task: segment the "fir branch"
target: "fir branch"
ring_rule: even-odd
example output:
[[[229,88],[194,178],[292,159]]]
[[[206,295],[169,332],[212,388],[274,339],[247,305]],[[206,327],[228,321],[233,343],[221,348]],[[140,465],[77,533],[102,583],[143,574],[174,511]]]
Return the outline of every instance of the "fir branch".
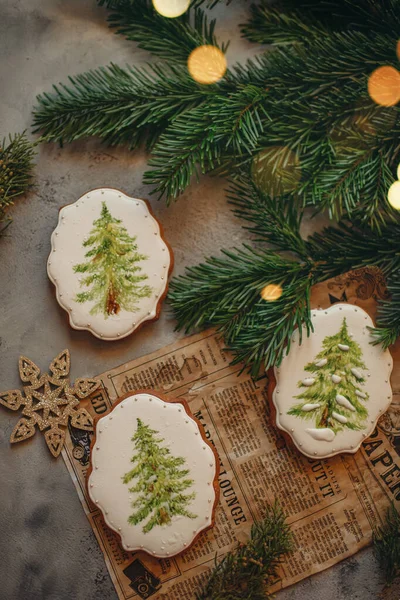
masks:
[[[227,162],[227,149],[232,148],[234,153],[243,151],[250,152],[254,147],[261,133],[261,113],[266,116],[261,104],[266,92],[250,85],[238,86],[233,77],[209,87],[210,94],[205,102],[201,103],[196,110],[186,111],[172,121],[153,149],[149,164],[150,169],[145,173],[144,180],[147,184],[156,186],[154,192],[166,197],[167,201],[176,198],[189,186],[192,176],[198,175],[197,166],[204,173],[217,169]]]
[[[46,141],[70,142],[88,136],[96,136],[105,140],[111,145],[126,144],[132,149],[149,136],[153,141],[164,129],[166,123],[182,111],[193,109],[207,97],[209,90],[198,85],[181,68],[155,65],[147,69],[130,67],[124,69],[112,63],[110,66],[97,69],[69,78],[70,85],[53,86],[53,93],[38,96],[38,106],[34,112],[34,132],[42,131]]]
[[[220,562],[215,564],[214,570],[204,588],[197,596],[198,600],[264,600],[268,591],[268,587],[275,581],[278,574],[278,568],[284,555],[293,550],[293,537],[280,506],[276,503],[272,506],[268,506],[263,520],[255,523],[252,527],[249,541],[245,544],[240,544],[235,550],[228,553]]]
[[[387,287],[390,295],[389,299],[379,301],[377,320],[377,327],[371,331],[375,337],[374,344],[382,344],[383,348],[387,348],[396,342],[397,338],[400,337],[400,283],[399,266],[396,270],[387,275]]]
[[[278,249],[284,251],[289,250],[304,258],[308,257],[306,245],[300,234],[300,227],[303,216],[303,209],[295,204],[291,196],[284,196],[274,199],[268,194],[262,191],[247,174],[242,173],[237,178],[232,180],[228,193],[229,202],[235,207],[234,212],[237,216],[250,223],[249,231],[254,234],[256,242],[267,242],[274,245]]]
[[[192,176],[198,176],[198,166],[202,174],[212,170],[220,163],[220,154],[219,147],[213,143],[214,139],[213,127],[209,125],[208,112],[208,103],[206,102],[176,118],[171,125],[159,139],[153,151],[153,156],[149,162],[149,166],[154,167],[145,173],[144,182],[155,186],[153,193],[158,192],[161,198],[164,194],[168,202],[178,196],[190,183]],[[188,115],[190,120],[190,134],[186,127]]]
[[[400,267],[400,224],[399,220],[395,223],[389,223],[379,232],[373,230],[364,224],[356,221],[351,224],[340,222],[337,227],[327,227],[320,233],[315,233],[308,238],[306,243],[308,252],[319,266],[318,280],[322,281],[350,271],[354,269],[369,266],[375,266],[381,269],[384,276],[397,272]]]
[[[322,2],[318,0],[287,0],[279,3],[279,8],[272,7],[266,0],[262,0],[260,4],[252,4],[250,20],[241,28],[243,36],[255,43],[285,45],[296,43],[307,44],[315,37],[326,37],[333,32],[354,31],[388,31],[395,33],[394,23],[398,18],[399,0],[326,0]]]
[[[312,285],[358,268],[373,265],[381,269],[385,277],[400,270],[400,222],[386,223],[381,231],[374,231],[359,220],[350,225],[342,221],[337,228],[329,227],[303,241],[299,233],[300,221],[296,221],[295,209],[288,206],[283,214],[279,198],[273,199],[257,190],[250,178],[243,178],[231,187],[231,200],[244,218],[255,226],[254,230],[262,241],[268,241],[281,251],[292,250],[292,258],[286,258],[271,250],[246,247],[242,250],[223,251],[223,258],[208,258],[204,263],[186,270],[186,274],[171,281],[169,299],[177,320],[177,328],[183,328],[187,331],[193,328],[217,327],[225,339],[226,345],[235,354],[234,363],[243,362],[255,378],[262,364],[265,368],[280,364],[285,352],[289,351],[291,337],[295,329],[305,326],[308,334],[311,329],[309,297]],[[394,295],[387,321],[379,321],[390,330],[386,333],[392,340],[396,336],[398,319],[392,319],[394,314],[400,314],[399,297]],[[281,285],[283,292],[279,299],[269,302],[261,299],[261,292],[267,284]],[[286,213],[291,222],[286,228],[281,225]]]
[[[108,2],[98,0],[99,5],[105,4],[113,11],[108,18],[109,27],[116,28],[116,33],[124,35],[128,40],[138,42],[138,46],[162,58],[186,64],[188,57],[192,50],[199,46],[208,44],[219,47],[225,53],[229,44],[219,44],[214,32],[215,28],[215,20],[209,22],[203,10],[199,8],[186,11],[182,16],[175,18],[166,18],[159,14],[154,8],[151,0],[112,0]]]
[[[36,153],[35,148],[36,144],[29,141],[24,132],[20,134],[9,135],[9,140],[4,139],[0,150],[0,221],[4,221],[6,216],[5,212],[8,207],[13,204],[14,199],[27,191],[32,186],[32,173],[34,157]]]
[[[315,40],[307,49],[299,48],[268,53],[242,67],[234,67],[220,84],[216,85],[204,111],[204,133],[199,132],[193,155],[191,173],[195,172],[195,163],[206,158],[205,148],[212,145],[220,157],[220,164],[251,165],[255,157],[270,147],[280,147],[297,154],[302,177],[297,191],[303,206],[314,205],[319,210],[328,209],[335,220],[347,215],[351,217],[361,207],[365,219],[379,223],[382,215],[395,214],[386,200],[386,192],[393,178],[399,158],[398,140],[400,121],[398,107],[386,108],[374,105],[366,92],[368,72],[381,64],[396,62],[391,46],[395,47],[396,40],[380,35],[373,37],[357,31]],[[146,182],[157,185],[157,189],[168,193],[170,177],[180,178],[179,170],[172,173],[164,167],[165,157],[177,153],[176,136],[185,153],[190,152],[193,131],[197,128],[198,114],[187,111],[179,117],[179,128],[172,122],[153,150],[153,157],[150,162],[151,174],[146,174]],[[183,191],[190,179],[183,170],[179,185],[172,186],[179,192]],[[210,129],[214,135],[210,141]]]
[[[299,181],[291,196],[300,207],[314,206],[317,212],[327,209],[332,219],[360,218],[376,228],[382,227],[387,217],[395,219],[395,212],[388,203],[386,195],[399,161],[400,111],[398,107],[381,107],[374,104],[367,94],[368,75],[382,64],[397,66],[396,49],[400,0],[357,0],[354,7],[348,0],[329,0],[329,18],[316,0],[309,0],[298,7],[297,19],[303,18],[305,29],[308,22],[317,23],[329,34],[304,36],[303,43],[266,53],[244,65],[235,65],[218,84],[208,86],[196,84],[179,64],[145,69],[121,68],[114,65],[71,78],[69,85],[55,87],[54,93],[41,96],[34,116],[35,130],[43,132],[47,140],[63,142],[94,135],[111,144],[126,144],[132,149],[144,141],[153,153],[145,180],[169,201],[184,191],[195,175],[213,170],[221,174],[244,168],[250,170],[259,156],[271,152],[275,170],[280,170],[282,152],[293,153],[299,162]],[[149,39],[147,25],[159,16],[151,13],[150,0],[106,0],[121,28],[131,27],[134,35],[141,29],[141,15],[133,18],[135,6],[144,6],[143,39]],[[171,37],[186,55],[188,38],[199,41],[198,35],[214,36],[211,24],[206,26],[203,16],[192,31],[188,15],[179,19],[161,19]],[[296,3],[284,0],[282,10],[283,15],[292,14]],[[167,31],[154,44],[162,53]],[[365,27],[366,15],[378,24],[373,29]],[[178,23],[184,23],[185,33],[174,37]],[[274,158],[271,148],[281,150]],[[264,5],[260,10],[268,13],[269,9]]]
[[[295,328],[305,322],[310,331],[309,308],[309,295],[312,279],[312,265],[283,258],[271,251],[257,250],[246,247],[232,251],[223,251],[223,258],[210,257],[205,263],[187,269],[186,274],[172,280],[169,295],[169,300],[176,316],[178,329],[184,327],[186,331],[195,328],[218,327],[224,336],[228,348],[236,354],[235,363],[241,362],[250,367],[253,376],[257,377],[261,363],[267,368],[281,361],[286,347]],[[260,296],[262,289],[270,283],[277,284],[282,283],[283,293],[279,300],[269,303],[264,301]]]
[[[374,552],[382,570],[383,570],[386,582],[389,586],[393,582],[396,577],[400,576],[400,516],[393,503],[387,511],[384,524],[380,527],[375,528],[373,539],[374,543]]]
[[[252,42],[264,44],[274,44],[287,45],[297,42],[304,43],[304,41],[316,36],[329,34],[329,30],[327,26],[321,22],[315,19],[305,17],[303,9],[295,10],[289,13],[285,13],[280,10],[272,7],[264,2],[251,5],[251,16],[248,22],[241,26],[241,31],[244,37]]]

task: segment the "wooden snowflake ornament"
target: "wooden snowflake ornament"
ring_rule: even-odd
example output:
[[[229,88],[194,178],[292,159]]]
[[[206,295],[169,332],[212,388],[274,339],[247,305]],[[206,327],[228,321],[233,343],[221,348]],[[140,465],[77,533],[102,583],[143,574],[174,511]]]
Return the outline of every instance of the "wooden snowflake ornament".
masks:
[[[68,377],[70,370],[70,355],[69,350],[63,350],[51,363],[49,368],[51,375],[40,373],[40,369],[28,358],[21,356],[19,360],[19,371],[21,380],[29,384],[24,387],[24,394],[19,390],[11,390],[0,394],[0,403],[7,408],[17,412],[22,406],[22,417],[15,426],[10,438],[11,443],[21,442],[33,436],[36,431],[35,425],[42,431],[47,430],[44,435],[48,448],[54,457],[59,456],[65,441],[65,431],[60,427],[67,427],[69,419],[73,427],[89,431],[93,431],[93,421],[89,413],[83,408],[79,408],[79,401],[89,395],[100,386],[99,382],[93,379],[77,379],[72,387]]]

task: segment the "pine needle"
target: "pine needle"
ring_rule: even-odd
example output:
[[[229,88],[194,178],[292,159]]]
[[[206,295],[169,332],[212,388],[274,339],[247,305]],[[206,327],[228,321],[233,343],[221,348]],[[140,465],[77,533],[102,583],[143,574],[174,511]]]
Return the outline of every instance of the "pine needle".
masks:
[[[293,537],[284,515],[277,502],[272,506],[268,506],[263,520],[255,523],[252,527],[249,541],[245,544],[240,544],[235,550],[228,553],[220,562],[215,564],[214,570],[204,588],[197,596],[198,600],[264,600],[268,594],[268,587],[276,580],[278,568],[284,555],[293,550]]]
[[[328,210],[332,219],[360,218],[375,228],[381,227],[387,218],[396,218],[386,196],[400,159],[400,111],[398,106],[385,107],[375,104],[367,93],[368,76],[382,64],[399,68],[396,52],[400,22],[400,0],[336,0],[297,2],[286,0],[273,9],[266,3],[253,7],[250,22],[241,29],[251,40],[275,45],[274,49],[243,65],[233,65],[219,82],[210,86],[198,84],[192,79],[186,66],[187,57],[194,48],[205,43],[227,48],[215,38],[214,21],[209,22],[196,1],[183,16],[167,20],[155,11],[150,0],[99,0],[112,11],[109,22],[116,30],[163,59],[163,65],[137,69],[113,65],[84,73],[54,87],[53,93],[40,95],[34,117],[35,131],[42,131],[48,141],[68,142],[88,136],[97,136],[111,144],[124,144],[133,149],[145,141],[152,154],[145,181],[155,187],[154,191],[169,201],[178,197],[201,172],[238,173],[242,168],[249,169],[268,152],[273,171],[281,171],[282,153],[292,154],[298,164],[294,193],[299,207],[314,206],[316,211]]]
[[[187,269],[186,273],[171,281],[169,300],[176,318],[178,329],[190,330],[214,326],[223,334],[227,347],[235,354],[234,363],[243,363],[256,378],[261,367],[268,368],[279,363],[290,348],[291,338],[296,327],[308,334],[311,330],[310,309],[310,292],[313,285],[357,268],[376,266],[392,281],[391,276],[400,270],[400,219],[394,223],[386,222],[379,232],[364,224],[360,218],[352,223],[340,222],[338,227],[328,227],[304,240],[300,234],[301,217],[297,216],[289,197],[283,209],[280,198],[274,199],[261,192],[250,178],[243,177],[232,184],[229,198],[239,215],[245,219],[260,241],[267,242],[275,246],[276,250],[246,246],[242,249],[223,251],[222,258],[210,257],[202,264]],[[377,342],[383,341],[382,335],[390,344],[399,334],[400,296],[393,287],[391,300],[383,303],[378,316]],[[274,301],[263,300],[260,293],[269,283],[282,287],[282,295]]]
[[[377,559],[384,574],[386,582],[389,586],[393,582],[396,577],[400,576],[400,515],[392,504],[386,514],[385,521],[383,525],[375,530],[373,539],[374,543],[374,552]]]
[[[32,184],[32,177],[33,161],[35,154],[35,147],[37,143],[33,143],[28,140],[24,132],[20,134],[10,135],[8,140],[5,138],[0,148],[0,223],[6,219],[6,208],[13,204],[14,199],[26,192]]]
[[[197,47],[203,45],[212,45],[220,48],[225,53],[229,44],[219,44],[214,32],[216,20],[209,21],[203,10],[199,8],[189,9],[181,16],[174,18],[166,18],[157,12],[154,8],[151,0],[98,0],[99,5],[106,4],[112,12],[108,18],[109,26],[116,29],[116,33],[123,35],[129,40],[137,42],[139,47],[144,49],[161,58],[169,61],[180,62],[186,65],[189,54]]]

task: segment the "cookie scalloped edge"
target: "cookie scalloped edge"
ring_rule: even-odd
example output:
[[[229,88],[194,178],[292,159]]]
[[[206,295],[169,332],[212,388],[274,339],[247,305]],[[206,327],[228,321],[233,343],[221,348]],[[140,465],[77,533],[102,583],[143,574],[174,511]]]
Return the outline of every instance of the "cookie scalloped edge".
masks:
[[[308,453],[297,443],[296,439],[292,436],[290,431],[281,424],[279,418],[279,407],[277,402],[276,393],[278,383],[277,372],[280,367],[271,367],[267,373],[268,380],[267,391],[271,412],[271,419],[276,426],[283,432],[284,438],[292,443],[301,454],[315,460],[320,460],[343,454],[355,454],[360,448],[362,444],[374,431],[381,416],[386,412],[393,400],[393,391],[390,383],[390,379],[393,368],[393,358],[389,350],[387,350],[390,357],[387,374],[388,385],[390,389],[391,396],[385,406],[379,413],[374,421],[370,423],[367,431],[365,437],[361,439],[359,443],[352,448],[333,451],[330,453],[322,455],[317,455]],[[369,314],[369,313],[360,307],[346,303],[337,303],[327,309],[319,308],[311,309],[311,315],[318,313],[322,311],[326,312],[332,309],[340,308],[341,305],[347,307],[354,306],[355,310],[361,310],[366,313],[370,322],[368,326],[376,326],[374,319]]]
[[[127,552],[133,553],[141,551],[158,558],[171,558],[185,552],[195,544],[200,536],[207,531],[213,528],[215,524],[215,513],[220,497],[219,479],[220,471],[220,461],[219,456],[214,444],[210,443],[206,437],[203,426],[199,420],[191,412],[188,402],[183,398],[168,398],[157,391],[141,388],[118,397],[113,404],[111,409],[105,413],[94,418],[93,428],[94,432],[90,447],[90,460],[86,475],[86,492],[93,509],[99,509],[107,527],[117,535],[121,547]],[[169,403],[180,404],[184,409],[187,415],[196,423],[203,441],[213,452],[215,459],[215,473],[213,481],[213,487],[215,496],[211,514],[210,522],[196,534],[190,543],[181,551],[175,554],[172,554],[167,557],[153,552],[149,552],[143,548],[139,547],[135,548],[127,548],[124,544],[121,536],[118,530],[113,527],[108,521],[101,507],[93,502],[89,490],[89,480],[93,469],[91,457],[92,457],[92,451],[96,443],[97,433],[97,424],[103,417],[107,416],[121,403],[128,398],[138,394],[147,394],[155,396],[164,402]]]
[[[174,267],[174,254],[171,246],[165,238],[164,230],[162,225],[155,216],[151,206],[148,200],[140,198],[133,198],[117,188],[108,188],[100,187],[89,190],[83,194],[74,202],[64,205],[59,208],[59,214],[57,224],[51,235],[51,248],[47,262],[47,274],[49,279],[54,286],[56,298],[59,305],[67,314],[68,321],[71,328],[75,330],[88,331],[97,338],[103,341],[114,341],[121,340],[139,331],[145,325],[158,320],[160,316],[162,305],[168,293],[169,285],[169,279]],[[55,248],[56,231],[61,221],[61,211],[65,208],[74,204],[89,194],[99,190],[111,190],[119,193],[132,200],[139,200],[145,204],[151,217],[158,227],[160,236],[169,253],[170,262],[167,274],[167,279],[164,291],[159,298],[155,310],[155,316],[150,319],[146,319],[123,335],[112,337],[105,337],[97,333],[90,326],[79,326],[74,323],[70,308],[66,306],[59,294],[58,285],[49,270],[49,261]]]

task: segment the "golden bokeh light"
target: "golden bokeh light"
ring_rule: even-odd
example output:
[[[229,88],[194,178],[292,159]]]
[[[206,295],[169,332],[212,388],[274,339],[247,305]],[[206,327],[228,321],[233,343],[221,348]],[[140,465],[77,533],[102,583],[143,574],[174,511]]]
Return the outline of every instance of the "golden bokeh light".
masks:
[[[189,56],[188,61],[188,70],[193,79],[199,83],[204,84],[213,84],[220,80],[225,74],[227,67],[227,63],[224,53],[218,48],[211,45],[203,45],[194,49]]]
[[[155,10],[161,15],[168,18],[175,18],[180,16],[186,12],[190,4],[190,0],[152,0]]]
[[[340,121],[334,123],[329,131],[329,136],[332,147],[337,157],[345,157],[351,154],[358,150],[363,150],[369,147],[371,140],[370,138],[382,136],[391,131],[395,125],[397,118],[398,110],[396,106],[383,106],[375,104],[373,108],[365,106],[365,100],[359,100],[354,105],[354,112],[346,114]]]
[[[368,82],[368,92],[373,101],[382,106],[393,106],[397,104],[400,99],[400,74],[398,70],[389,65],[380,67],[371,73]]]
[[[299,160],[296,154],[288,148],[283,146],[270,146],[262,151],[254,157],[252,164],[251,173],[255,183],[260,190],[272,197],[280,196],[286,193],[292,192],[297,189],[301,178],[301,170],[299,164]]]
[[[269,301],[273,301],[278,300],[281,296],[283,292],[282,288],[280,285],[276,284],[267,284],[261,291],[261,296],[263,300]]]
[[[390,187],[388,193],[388,200],[391,206],[396,209],[400,211],[400,181],[395,181]]]
[[[397,169],[397,179],[400,180],[400,162]]]

